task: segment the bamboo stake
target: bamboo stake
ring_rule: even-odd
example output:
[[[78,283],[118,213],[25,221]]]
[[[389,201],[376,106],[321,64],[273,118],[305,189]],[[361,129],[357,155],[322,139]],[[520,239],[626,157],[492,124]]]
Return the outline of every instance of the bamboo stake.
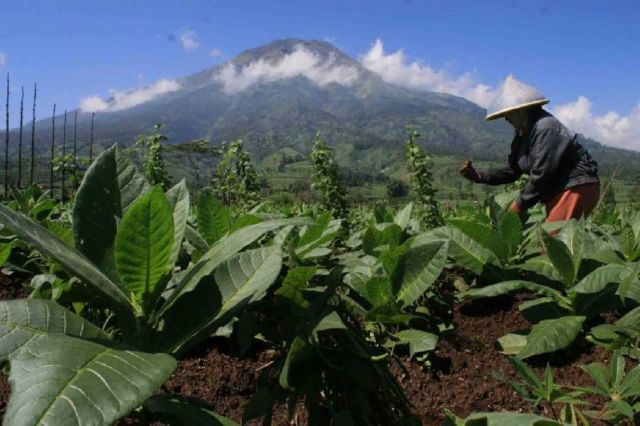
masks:
[[[63,130],[63,136],[62,155],[62,159],[61,163],[62,171],[61,196],[63,203],[66,199],[66,163],[65,165],[66,159],[66,136],[67,114],[67,110],[64,111]]]
[[[24,88],[25,87],[21,86],[21,91],[20,114],[20,123],[19,138],[18,161],[18,172],[17,185],[18,189],[21,189],[22,164],[22,153],[23,131],[23,118],[24,96]]]
[[[35,131],[36,109],[37,85],[38,84],[34,83],[34,90],[33,105],[32,114],[31,149],[31,154],[30,175],[30,185],[34,184],[35,157]]]
[[[4,183],[4,195],[7,196],[8,194],[9,164],[9,99],[10,91],[9,86],[10,82],[9,77],[9,73],[7,73],[6,99],[6,122],[5,145],[5,160]]]
[[[55,119],[56,105],[55,102],[53,107],[52,126],[52,133],[51,146],[50,169],[50,186],[51,196],[54,197],[54,161],[55,135]]]

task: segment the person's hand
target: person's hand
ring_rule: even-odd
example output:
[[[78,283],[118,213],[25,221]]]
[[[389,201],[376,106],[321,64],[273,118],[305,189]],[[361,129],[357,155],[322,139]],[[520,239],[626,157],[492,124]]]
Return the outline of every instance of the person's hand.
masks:
[[[520,215],[522,214],[522,210],[520,206],[515,202],[514,202],[510,205],[509,210]]]
[[[522,221],[522,222],[526,222],[528,218],[528,216],[527,211],[522,209],[522,207],[515,201],[510,205],[509,210],[519,215],[519,216]]]
[[[465,160],[462,164],[459,169],[459,173],[465,178],[473,182],[480,182],[480,176],[478,172],[473,168],[471,160]]]

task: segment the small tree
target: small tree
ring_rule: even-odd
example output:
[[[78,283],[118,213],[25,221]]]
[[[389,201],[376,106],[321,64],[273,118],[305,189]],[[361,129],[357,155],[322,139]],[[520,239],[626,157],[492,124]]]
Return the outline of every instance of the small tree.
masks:
[[[223,153],[221,161],[218,164],[211,180],[211,184],[214,195],[226,205],[234,205],[243,209],[247,209],[255,205],[259,201],[260,187],[256,171],[253,167],[251,161],[249,154],[243,149],[243,140],[238,140],[228,144],[223,144],[221,151]]]
[[[171,182],[171,178],[166,169],[166,165],[162,154],[163,148],[161,142],[169,139],[160,133],[163,124],[156,124],[154,127],[154,133],[150,135],[140,135],[134,143],[138,146],[142,146],[144,150],[143,168],[146,179],[153,185],[161,184],[165,191],[170,187]]]
[[[440,212],[438,204],[435,198],[437,190],[433,188],[433,179],[431,171],[432,163],[430,157],[415,142],[421,135],[417,132],[412,130],[408,130],[408,139],[406,143],[406,152],[409,172],[411,173],[411,177],[412,187],[416,200],[421,223],[428,228],[433,228],[443,225],[444,221]]]
[[[399,179],[391,179],[387,184],[386,188],[388,196],[392,198],[399,198],[406,197],[409,193],[410,189],[407,183]]]
[[[335,161],[333,149],[327,147],[318,132],[315,139],[313,149],[310,156],[314,167],[315,172],[312,187],[321,193],[322,201],[324,208],[331,211],[336,218],[347,218],[349,206],[346,197],[346,191],[339,180],[338,171],[338,167]]]

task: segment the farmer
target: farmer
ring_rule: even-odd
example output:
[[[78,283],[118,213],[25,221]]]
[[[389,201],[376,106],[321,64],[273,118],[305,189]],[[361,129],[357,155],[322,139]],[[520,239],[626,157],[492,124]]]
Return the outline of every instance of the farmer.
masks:
[[[558,119],[541,107],[549,102],[536,89],[517,80],[510,75],[505,81],[487,110],[486,120],[492,120],[503,117],[516,129],[507,163],[504,167],[481,171],[475,170],[470,161],[466,160],[460,168],[461,175],[474,182],[492,185],[506,184],[516,181],[523,173],[530,176],[516,201],[511,204],[510,209],[522,217],[526,217],[526,211],[536,203],[543,202],[546,207],[546,222],[566,220],[588,216],[595,207],[599,199],[600,191],[597,164],[576,140],[576,135],[570,132]]]

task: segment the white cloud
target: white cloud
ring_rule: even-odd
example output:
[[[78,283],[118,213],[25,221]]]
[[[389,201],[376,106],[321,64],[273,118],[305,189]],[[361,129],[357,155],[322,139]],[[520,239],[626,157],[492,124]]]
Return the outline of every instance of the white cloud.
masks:
[[[363,66],[380,75],[385,81],[407,87],[431,91],[448,93],[466,98],[486,108],[494,96],[494,88],[477,82],[470,72],[457,77],[451,76],[445,69],[436,69],[426,64],[418,62],[409,62],[402,50],[391,53],[385,53],[382,41],[378,38],[372,47],[361,59]]]
[[[466,98],[485,108],[489,105],[496,91],[493,87],[478,82],[470,72],[457,77],[451,76],[445,69],[437,69],[419,62],[409,62],[402,50],[392,53],[385,53],[382,41],[378,39],[371,48],[361,59],[362,65],[378,74],[386,81],[406,87],[448,93]],[[612,110],[601,116],[593,114],[591,101],[586,96],[580,96],[576,101],[555,107],[549,110],[572,130],[611,146],[636,150],[640,150],[640,103],[626,116]]]
[[[236,93],[244,90],[254,84],[261,82],[272,81],[300,76],[305,76],[318,85],[325,85],[329,83],[337,83],[343,85],[350,85],[360,76],[357,67],[336,64],[336,59],[334,55],[324,60],[313,52],[303,46],[297,46],[292,53],[286,55],[276,62],[268,61],[262,59],[252,62],[239,70],[232,62],[225,66],[214,78],[223,84],[223,90],[228,93]]]
[[[176,80],[162,79],[152,85],[139,88],[126,92],[113,89],[109,91],[110,97],[107,101],[97,96],[91,96],[81,100],[81,109],[85,112],[108,112],[121,110],[133,107],[151,100],[163,94],[175,91],[180,88],[180,84]]]
[[[195,50],[199,47],[199,43],[196,38],[196,32],[189,30],[182,32],[179,38],[185,52],[187,52]]]
[[[593,114],[591,101],[586,96],[580,96],[576,101],[552,108],[551,112],[555,115],[566,125],[574,131],[609,145],[621,148],[636,150],[640,150],[640,102],[626,117],[615,111],[611,111],[599,116]]]
[[[6,58],[5,54],[4,54],[0,52],[0,67],[6,65]]]
[[[218,57],[222,55],[222,51],[221,50],[217,48],[210,49],[209,56],[214,57]]]

